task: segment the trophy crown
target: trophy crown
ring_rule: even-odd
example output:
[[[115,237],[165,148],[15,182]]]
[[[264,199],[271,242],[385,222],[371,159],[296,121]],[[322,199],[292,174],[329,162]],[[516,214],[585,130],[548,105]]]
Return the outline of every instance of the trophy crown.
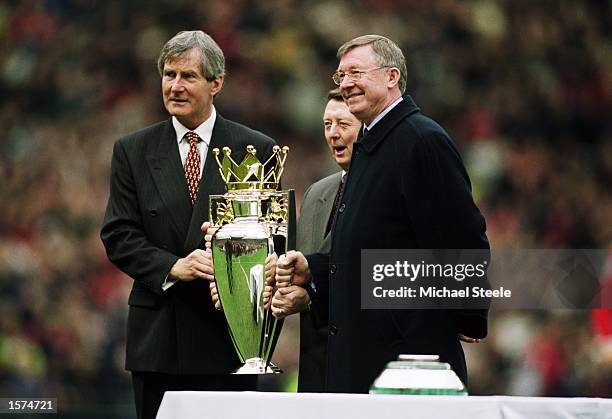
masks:
[[[262,164],[256,156],[256,148],[249,144],[246,148],[246,155],[240,164],[236,163],[231,156],[232,152],[229,147],[222,147],[223,157],[221,161],[219,158],[220,152],[218,148],[214,148],[212,151],[218,164],[220,173],[228,191],[275,191],[278,187],[289,148],[288,146],[280,147],[275,145],[272,150],[272,155]],[[267,172],[265,168],[269,168]]]

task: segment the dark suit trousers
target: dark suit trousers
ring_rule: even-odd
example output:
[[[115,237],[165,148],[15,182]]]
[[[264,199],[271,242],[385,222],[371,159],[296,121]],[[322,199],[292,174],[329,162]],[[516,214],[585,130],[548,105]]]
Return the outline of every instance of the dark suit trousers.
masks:
[[[155,419],[156,415],[161,403],[165,391],[241,391],[256,390],[257,375],[231,375],[227,374],[219,375],[177,375],[147,372],[132,372],[132,378],[136,409],[138,419]]]

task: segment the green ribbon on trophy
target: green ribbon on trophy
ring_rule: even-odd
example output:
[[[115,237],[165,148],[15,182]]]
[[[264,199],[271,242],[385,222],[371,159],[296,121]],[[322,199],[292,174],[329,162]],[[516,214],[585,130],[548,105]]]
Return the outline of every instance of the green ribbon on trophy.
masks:
[[[210,222],[217,230],[212,240],[212,249],[215,279],[219,297],[234,346],[243,366],[233,373],[240,374],[262,374],[281,372],[270,361],[284,321],[273,317],[269,301],[264,301],[264,288],[276,286],[265,275],[265,261],[274,251],[279,255],[294,247],[295,237],[295,199],[293,190],[278,191],[280,180],[289,148],[274,146],[272,155],[263,164],[257,159],[255,148],[249,145],[244,160],[238,165],[231,157],[232,151],[227,147],[223,147],[223,160],[219,160],[220,149],[214,148],[213,152],[227,189],[224,195],[210,195]]]

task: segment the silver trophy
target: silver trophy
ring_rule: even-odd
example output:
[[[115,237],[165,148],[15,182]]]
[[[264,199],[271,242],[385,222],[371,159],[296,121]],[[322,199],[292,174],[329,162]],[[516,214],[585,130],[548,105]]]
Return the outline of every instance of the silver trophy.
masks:
[[[218,228],[212,239],[212,251],[217,291],[233,343],[240,360],[244,365],[233,373],[238,374],[256,374],[277,373],[281,370],[270,362],[282,327],[283,321],[273,317],[269,301],[264,301],[263,293],[266,286],[275,287],[273,283],[266,282],[265,263],[267,256],[276,251],[278,256],[294,246],[295,204],[293,191],[277,191],[289,148],[274,146],[272,156],[263,163],[258,160],[254,147],[247,145],[247,154],[239,165],[231,157],[232,151],[227,147],[223,147],[223,160],[219,160],[219,149],[215,148],[213,152],[227,189],[224,195],[210,195],[210,221],[212,226]]]

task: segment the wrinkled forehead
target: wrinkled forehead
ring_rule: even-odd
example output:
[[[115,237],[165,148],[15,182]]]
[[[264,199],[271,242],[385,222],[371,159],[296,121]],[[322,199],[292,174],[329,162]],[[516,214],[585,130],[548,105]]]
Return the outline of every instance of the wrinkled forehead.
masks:
[[[190,66],[197,67],[199,70],[201,63],[201,56],[200,52],[196,49],[190,49],[190,50],[179,53],[173,56],[168,57],[164,62],[164,66]]]
[[[326,120],[338,119],[349,120],[353,120],[359,123],[357,119],[349,110],[348,106],[343,101],[339,101],[335,99],[331,99],[327,104],[324,112],[323,119]]]
[[[361,45],[352,48],[340,57],[338,68],[339,71],[345,71],[356,68],[364,68],[368,66],[372,66],[377,64],[376,55],[370,45]]]

